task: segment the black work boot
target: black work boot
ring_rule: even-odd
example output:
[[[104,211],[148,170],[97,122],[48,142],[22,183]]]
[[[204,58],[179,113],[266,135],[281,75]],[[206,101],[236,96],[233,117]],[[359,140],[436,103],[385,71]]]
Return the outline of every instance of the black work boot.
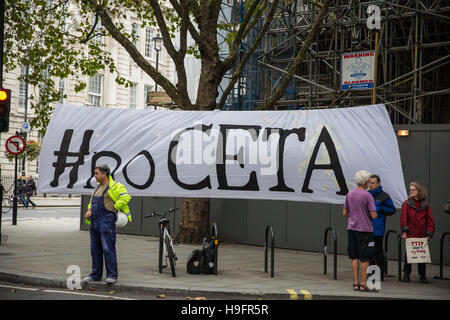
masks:
[[[420,276],[420,282],[425,283],[423,284],[428,284],[429,282],[429,280],[424,276]]]

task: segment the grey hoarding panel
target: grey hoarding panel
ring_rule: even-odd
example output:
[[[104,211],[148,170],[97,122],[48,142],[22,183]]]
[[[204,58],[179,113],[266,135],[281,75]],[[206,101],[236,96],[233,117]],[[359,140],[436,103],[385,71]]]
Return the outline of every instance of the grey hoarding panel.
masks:
[[[247,200],[239,199],[211,199],[210,208],[210,223],[216,222],[218,230],[218,237],[222,240],[241,243],[246,243],[247,238],[246,235],[247,213]]]
[[[347,228],[348,218],[345,218],[342,213],[343,211],[343,205],[330,205],[330,226],[334,228],[337,235],[338,243],[338,253],[346,255],[347,253],[347,242],[348,244]]]
[[[161,213],[171,208],[175,208],[176,204],[176,198],[170,197],[142,197],[143,200],[142,205],[142,234],[145,235],[159,236],[159,227],[158,222],[161,218],[156,216],[148,218],[143,218],[143,217],[152,213],[153,212],[157,212]],[[181,207],[180,210],[167,216],[167,217],[171,222],[171,224],[176,223],[176,218],[174,222],[174,216],[179,216],[181,211]],[[171,232],[173,229],[171,225]]]
[[[386,217],[386,231],[393,230],[397,232],[401,235],[400,228],[400,220],[401,210],[397,209],[394,215]],[[398,244],[396,235],[394,233],[390,233],[388,241],[388,253],[387,258],[393,260],[397,260],[397,252]],[[401,243],[402,251],[401,256],[403,260],[404,250],[404,243],[402,239]],[[386,240],[386,236],[383,240],[383,250],[385,249],[384,244]],[[391,266],[390,270],[397,270],[396,268],[392,267]],[[387,189],[386,192],[389,193]]]
[[[422,184],[428,188],[428,174],[427,169],[429,164],[428,145],[428,132],[424,131],[414,131],[410,130],[410,136],[403,137],[399,137],[398,141],[405,182],[405,187],[408,186],[411,181],[416,181]],[[382,182],[384,177],[380,177]]]
[[[435,131],[431,132],[430,159],[430,176],[431,186],[428,190],[429,198],[433,215],[435,222],[436,230],[435,235],[430,242],[430,248],[432,263],[439,263],[439,254],[440,238],[444,232],[450,232],[450,214],[445,213],[443,209],[444,205],[450,198],[450,136],[448,132]],[[450,242],[445,240],[444,247],[444,263],[450,264]]]
[[[297,202],[287,201],[287,247],[294,249],[314,251],[319,251],[323,250],[323,238],[325,230],[329,223],[329,205],[317,203]]]
[[[263,245],[264,243],[265,230],[267,225],[272,225],[274,231],[275,243],[278,247],[286,246],[286,208],[287,206],[286,201],[272,200],[247,200],[247,224],[246,228],[247,238],[247,242],[250,244]]]

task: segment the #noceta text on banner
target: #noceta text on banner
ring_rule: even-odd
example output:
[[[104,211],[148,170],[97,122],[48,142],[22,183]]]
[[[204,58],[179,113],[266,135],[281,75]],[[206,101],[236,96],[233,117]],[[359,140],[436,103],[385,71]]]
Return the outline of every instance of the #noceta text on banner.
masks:
[[[95,185],[94,166],[107,163],[110,167],[114,178],[124,184],[133,196],[160,196],[265,199],[336,203],[343,203],[347,192],[355,187],[354,174],[361,169],[380,175],[383,187],[391,196],[398,208],[406,197],[406,193],[397,140],[387,112],[384,105],[322,110],[285,111],[181,111],[111,109],[63,105],[57,105],[44,138],[39,164],[39,180],[38,191],[42,193],[67,193],[90,194]]]

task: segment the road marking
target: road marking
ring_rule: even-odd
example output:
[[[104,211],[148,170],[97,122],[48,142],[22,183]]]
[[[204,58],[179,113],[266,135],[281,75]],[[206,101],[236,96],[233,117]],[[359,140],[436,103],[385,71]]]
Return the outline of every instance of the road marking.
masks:
[[[0,287],[12,289],[16,289],[30,291],[37,291],[40,289],[32,288],[28,288],[20,287],[5,285],[0,285]]]
[[[287,289],[288,293],[289,291],[290,296],[290,300],[298,300],[298,296],[296,292],[294,291],[296,290],[291,289]]]
[[[312,300],[312,296],[310,292],[306,290],[301,290],[299,291],[303,294],[304,300]]]
[[[97,297],[109,298],[121,300],[136,300],[136,299],[120,297],[104,295],[97,294],[93,294],[78,292],[67,291],[53,290],[42,290],[42,292],[51,293],[57,293],[70,294],[86,296]]]

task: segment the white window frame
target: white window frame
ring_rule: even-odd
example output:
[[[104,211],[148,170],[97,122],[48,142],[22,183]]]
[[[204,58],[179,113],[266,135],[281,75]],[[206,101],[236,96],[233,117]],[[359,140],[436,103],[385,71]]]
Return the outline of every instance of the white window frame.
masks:
[[[95,44],[102,46],[104,43],[104,36],[102,35],[96,35],[91,41]],[[102,27],[101,20],[99,17],[98,20],[94,30],[94,34],[102,31]],[[95,22],[95,14],[92,18],[92,26]]]
[[[19,98],[18,111],[21,112],[25,112],[26,106],[26,104],[29,104],[29,100],[27,96],[26,98],[27,89],[29,89],[28,84],[24,81],[20,81],[19,86]],[[20,76],[25,76],[27,67],[21,64],[20,69],[21,67]]]
[[[129,103],[129,108],[132,109],[137,109],[137,101],[138,85],[137,83],[133,83],[128,87],[130,88]]]
[[[131,31],[132,37],[132,41],[133,45],[138,49],[139,52],[139,47],[140,31],[139,24],[135,23],[133,23],[132,26],[132,33]]]
[[[60,98],[59,103],[64,103],[66,102],[66,98],[64,98],[64,96],[66,93],[66,78],[59,78],[59,88]]]
[[[145,43],[145,57],[150,59],[154,59],[155,56],[153,39],[154,35],[154,30],[151,28],[146,28]]]
[[[148,84],[144,85],[144,109],[148,110],[149,108],[149,106],[147,104],[148,93],[154,91],[154,85],[146,85]]]
[[[90,76],[89,83],[89,105],[97,107],[102,107],[103,79],[103,75],[99,74],[92,76],[91,78]],[[96,102],[98,99],[99,103],[95,105],[95,100]],[[98,78],[100,83],[98,85]]]

